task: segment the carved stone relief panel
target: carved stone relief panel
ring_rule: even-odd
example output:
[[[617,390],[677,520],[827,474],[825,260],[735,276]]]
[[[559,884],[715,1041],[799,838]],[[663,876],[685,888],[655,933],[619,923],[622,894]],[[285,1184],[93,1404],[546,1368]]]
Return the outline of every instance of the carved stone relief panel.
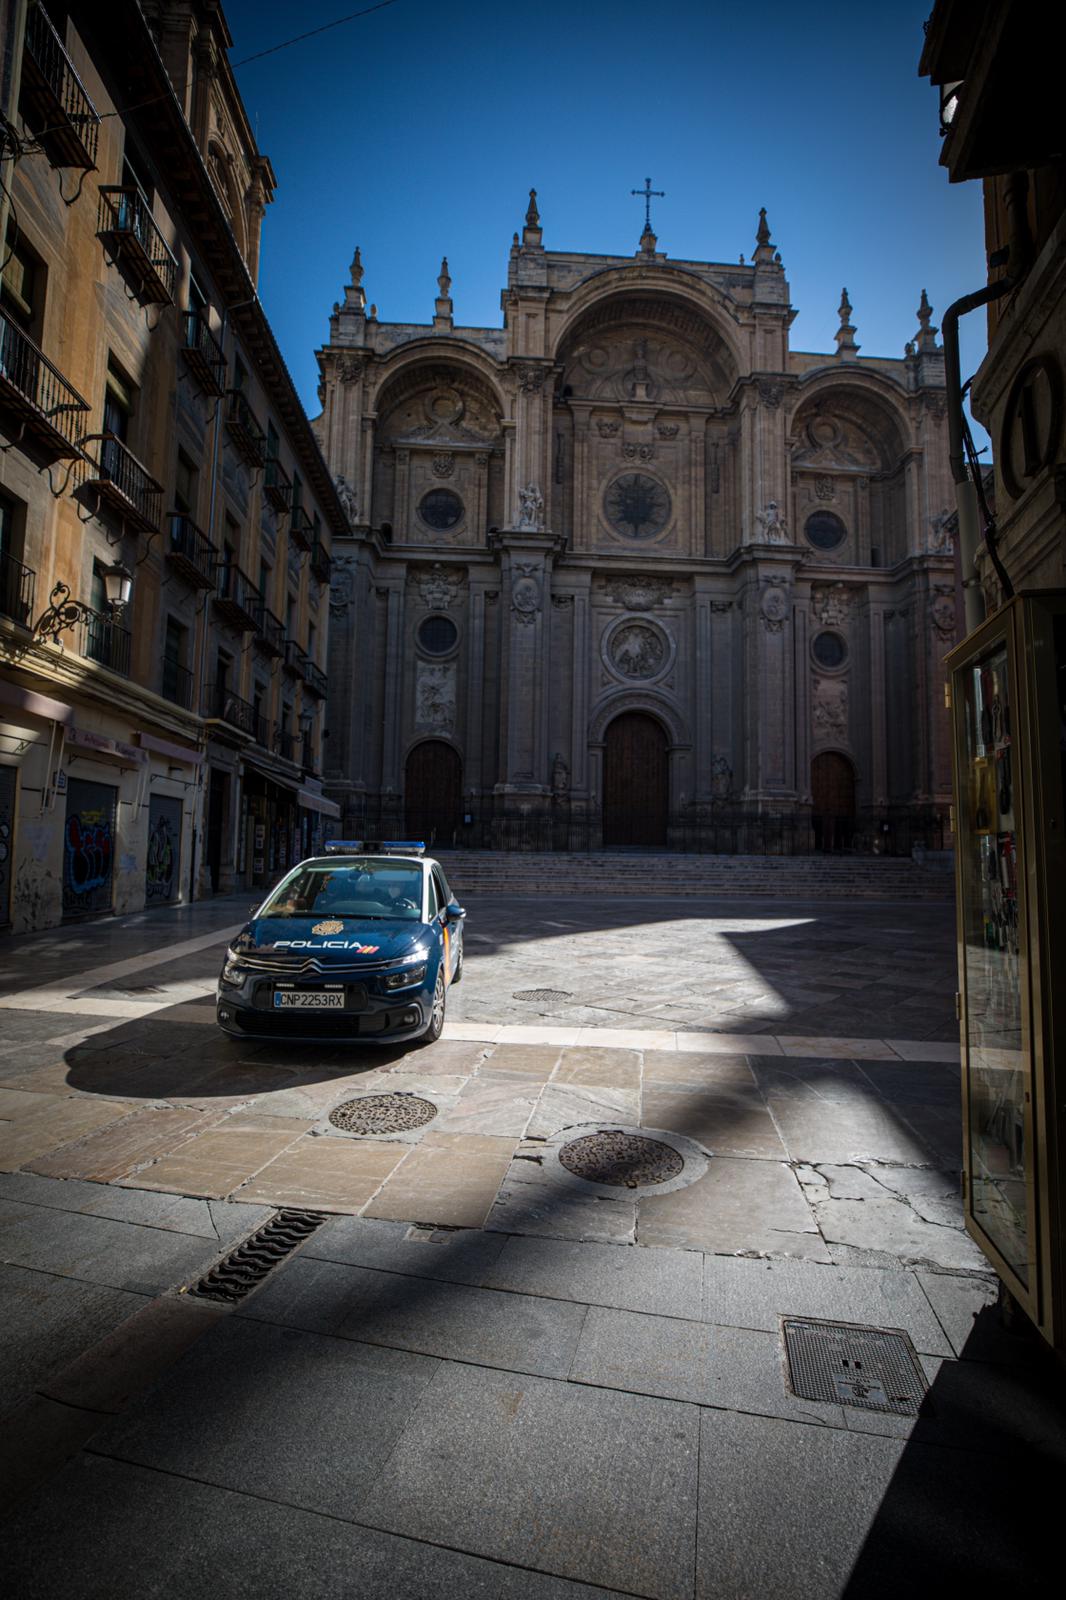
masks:
[[[463,586],[463,576],[438,561],[429,566],[413,566],[408,569],[408,580],[416,597],[427,610],[448,611],[456,604]]]
[[[811,585],[811,614],[821,626],[833,628],[845,626],[853,616],[856,594],[842,583]]]
[[[456,688],[457,670],[455,662],[437,663],[418,661],[416,666],[415,711],[416,727],[421,731],[448,734],[454,732],[456,716]]]
[[[656,576],[633,575],[629,576],[611,576],[596,582],[596,587],[605,599],[621,605],[631,611],[644,611],[665,603],[676,594],[676,586],[673,580]]]
[[[825,678],[812,674],[812,722],[816,739],[825,742],[846,741],[848,728],[849,686],[846,678]]]
[[[660,625],[645,618],[623,618],[610,626],[603,637],[603,662],[620,678],[627,681],[649,681],[662,677],[670,668],[674,656],[673,642],[669,635]]]

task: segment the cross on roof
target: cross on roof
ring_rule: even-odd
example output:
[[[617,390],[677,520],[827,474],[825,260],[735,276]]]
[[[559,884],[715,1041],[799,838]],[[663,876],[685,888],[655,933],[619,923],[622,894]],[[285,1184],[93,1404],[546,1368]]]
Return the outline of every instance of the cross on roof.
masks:
[[[646,177],[644,189],[631,189],[631,194],[645,199],[646,213],[645,228],[650,232],[650,198],[655,197],[665,197],[665,191],[654,191],[651,187],[650,177]]]

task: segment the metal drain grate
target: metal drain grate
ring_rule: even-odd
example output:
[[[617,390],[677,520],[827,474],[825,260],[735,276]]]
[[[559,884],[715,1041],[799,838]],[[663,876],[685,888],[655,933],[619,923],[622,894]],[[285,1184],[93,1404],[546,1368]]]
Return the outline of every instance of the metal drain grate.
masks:
[[[356,1098],[342,1102],[329,1115],[328,1122],[343,1132],[358,1135],[404,1132],[423,1126],[437,1116],[438,1108],[433,1103],[408,1093],[394,1092],[381,1095]]]
[[[677,1177],[684,1169],[684,1160],[678,1152],[663,1142],[616,1130],[610,1130],[571,1140],[559,1150],[559,1161],[568,1171],[587,1181],[632,1188],[662,1183]]]
[[[903,1416],[917,1416],[928,1387],[917,1355],[907,1333],[817,1320],[783,1318],[783,1330],[792,1392],[803,1398]]]
[[[571,992],[548,988],[534,988],[514,992],[512,997],[519,1000],[534,1002],[559,1002],[568,1000],[574,997]]]
[[[259,1285],[267,1274],[327,1220],[327,1214],[313,1211],[284,1210],[236,1248],[186,1292],[197,1297],[228,1303],[239,1301]]]

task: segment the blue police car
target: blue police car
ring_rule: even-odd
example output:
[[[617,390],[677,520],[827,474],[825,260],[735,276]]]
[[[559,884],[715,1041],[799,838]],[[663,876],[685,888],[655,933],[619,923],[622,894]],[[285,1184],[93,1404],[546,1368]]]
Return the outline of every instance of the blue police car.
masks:
[[[345,1039],[391,1042],[420,1038],[428,1043],[439,1038],[444,1024],[447,988],[462,977],[464,910],[455,899],[439,863],[425,857],[422,843],[331,841],[324,856],[304,860],[282,880],[228,948],[218,984],[217,1021],[225,1032],[236,1037],[304,1040]]]

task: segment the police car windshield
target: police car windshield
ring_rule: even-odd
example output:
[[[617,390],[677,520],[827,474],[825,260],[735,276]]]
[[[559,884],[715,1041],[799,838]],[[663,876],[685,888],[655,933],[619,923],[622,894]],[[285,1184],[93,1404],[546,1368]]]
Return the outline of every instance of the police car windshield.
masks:
[[[366,858],[348,863],[318,863],[301,866],[286,879],[265,902],[259,915],[274,918],[309,917],[421,920],[422,874],[419,869],[393,859]]]

